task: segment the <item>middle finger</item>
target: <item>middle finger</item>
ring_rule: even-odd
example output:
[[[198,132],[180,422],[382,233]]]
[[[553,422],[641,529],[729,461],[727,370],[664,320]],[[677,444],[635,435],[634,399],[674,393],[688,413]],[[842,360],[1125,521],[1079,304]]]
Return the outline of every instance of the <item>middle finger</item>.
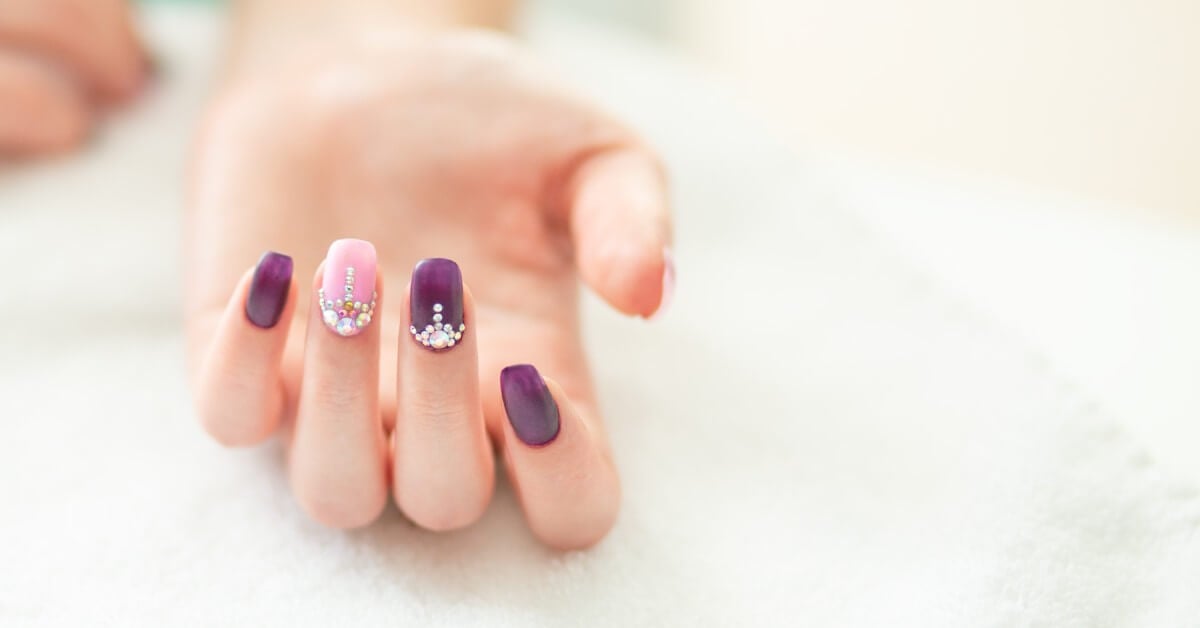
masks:
[[[333,242],[315,282],[319,307],[310,308],[301,387],[290,458],[291,484],[301,506],[316,520],[331,527],[348,528],[364,526],[378,517],[387,501],[386,443],[380,418],[378,393],[380,338],[377,308],[376,251],[369,241],[346,239]]]

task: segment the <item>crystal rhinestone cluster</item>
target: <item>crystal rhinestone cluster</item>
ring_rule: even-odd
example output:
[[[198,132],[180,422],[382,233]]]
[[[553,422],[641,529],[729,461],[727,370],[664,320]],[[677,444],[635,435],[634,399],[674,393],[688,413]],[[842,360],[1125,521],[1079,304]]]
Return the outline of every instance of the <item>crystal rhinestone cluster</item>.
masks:
[[[368,303],[354,300],[355,269],[347,266],[343,295],[336,299],[332,298],[327,299],[323,288],[318,289],[318,296],[324,322],[326,326],[343,336],[349,336],[366,327],[371,321],[375,310],[377,294],[372,291],[372,300]]]
[[[435,350],[453,347],[461,338],[466,329],[466,324],[460,324],[456,330],[450,323],[443,323],[443,305],[437,302],[433,307],[431,322],[421,329],[414,325],[410,327],[410,332],[413,336],[415,341],[425,347]]]

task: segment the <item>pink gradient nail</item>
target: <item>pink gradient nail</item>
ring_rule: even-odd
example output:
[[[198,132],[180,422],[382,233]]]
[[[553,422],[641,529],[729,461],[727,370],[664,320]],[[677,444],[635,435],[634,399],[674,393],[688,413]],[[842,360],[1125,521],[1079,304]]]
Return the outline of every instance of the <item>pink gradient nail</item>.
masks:
[[[675,287],[675,267],[672,249],[669,247],[664,247],[663,252],[663,258],[664,266],[660,302],[656,310],[648,319],[652,321],[660,319],[664,314],[670,305],[673,299]]]
[[[376,301],[375,285],[376,281],[376,250],[370,242],[354,239],[341,239],[332,243],[326,255],[322,285],[318,292],[318,300],[324,324],[330,329],[341,336],[352,336],[362,332],[374,317]]]

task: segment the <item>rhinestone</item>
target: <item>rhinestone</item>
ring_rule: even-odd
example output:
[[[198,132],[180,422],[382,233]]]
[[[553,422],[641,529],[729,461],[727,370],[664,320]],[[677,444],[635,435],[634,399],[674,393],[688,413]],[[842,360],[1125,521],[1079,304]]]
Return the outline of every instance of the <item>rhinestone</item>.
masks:
[[[442,314],[438,313],[440,314],[434,314],[432,318],[435,323],[440,322],[441,322],[443,318]]]
[[[435,329],[433,325],[427,325],[425,329],[426,332],[431,333],[435,331]]]
[[[323,319],[326,324],[331,327],[335,326],[337,322],[338,317],[336,311],[329,309],[323,310]]]
[[[410,333],[415,334],[417,333],[417,328],[416,330],[415,326],[410,326]]]
[[[444,348],[453,342],[448,335],[443,331],[437,331],[430,335],[429,342],[431,347],[438,349]]]
[[[356,331],[355,322],[351,319],[347,317],[338,320],[336,326],[336,331],[343,336],[350,335]]]
[[[465,331],[466,327],[466,325],[464,324],[460,324],[459,329],[460,333],[461,331]]]
[[[364,327],[370,323],[371,319],[369,315],[365,313],[359,313],[356,319],[356,325],[360,328]]]
[[[454,335],[454,339],[456,340],[460,340],[462,335],[461,332],[456,332]]]
[[[453,329],[452,325],[448,324],[446,324],[442,326],[443,330],[447,332],[451,332]]]
[[[439,303],[435,303],[433,307],[434,312],[438,312],[439,313],[443,311],[443,305]]]

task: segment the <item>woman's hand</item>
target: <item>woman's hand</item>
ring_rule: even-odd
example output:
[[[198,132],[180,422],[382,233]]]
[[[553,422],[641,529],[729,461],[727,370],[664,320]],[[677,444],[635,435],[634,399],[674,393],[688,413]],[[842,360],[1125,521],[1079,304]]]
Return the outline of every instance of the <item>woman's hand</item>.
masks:
[[[76,147],[84,140],[98,115],[105,107],[128,100],[137,93],[146,79],[148,62],[134,31],[128,4],[123,0],[0,0],[0,157],[29,157],[59,152]]]
[[[234,68],[200,135],[187,237],[188,333],[201,418],[211,435],[227,445],[252,445],[286,426],[292,488],[305,511],[326,525],[351,528],[374,521],[386,503],[389,485],[400,508],[419,525],[439,531],[469,525],[485,510],[493,488],[492,443],[498,447],[532,530],[545,544],[564,548],[588,546],[602,538],[616,518],[619,485],[581,343],[577,302],[579,278],[622,313],[649,317],[666,303],[671,276],[670,227],[662,173],[654,154],[628,129],[559,89],[507,37],[476,30],[413,29],[377,22],[372,29],[339,34],[289,55],[277,41],[243,68]],[[266,249],[287,254],[293,261],[269,255],[255,272],[254,262]]]

